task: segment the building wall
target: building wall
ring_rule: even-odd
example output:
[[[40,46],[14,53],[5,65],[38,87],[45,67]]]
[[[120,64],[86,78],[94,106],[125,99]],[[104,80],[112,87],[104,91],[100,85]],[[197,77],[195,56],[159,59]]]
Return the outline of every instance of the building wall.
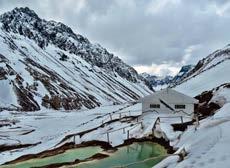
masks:
[[[172,111],[163,104],[159,102],[154,102],[154,101],[152,102],[142,102],[142,112],[144,112],[150,110],[154,111],[155,110],[159,112],[165,112]],[[185,109],[175,109],[175,105],[180,103],[175,103],[175,104],[173,103],[169,104],[171,103],[166,103],[176,111],[178,111],[182,110],[187,113],[190,114],[194,113],[194,104],[185,104]],[[150,104],[160,104],[160,108],[150,108]]]

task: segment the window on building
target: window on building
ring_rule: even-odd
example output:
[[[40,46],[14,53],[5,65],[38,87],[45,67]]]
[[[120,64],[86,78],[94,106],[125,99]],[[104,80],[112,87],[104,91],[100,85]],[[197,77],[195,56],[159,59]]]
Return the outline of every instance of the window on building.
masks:
[[[175,105],[175,109],[185,109],[186,106],[184,105],[179,104],[181,105]]]
[[[160,108],[160,104],[150,104],[150,108]]]

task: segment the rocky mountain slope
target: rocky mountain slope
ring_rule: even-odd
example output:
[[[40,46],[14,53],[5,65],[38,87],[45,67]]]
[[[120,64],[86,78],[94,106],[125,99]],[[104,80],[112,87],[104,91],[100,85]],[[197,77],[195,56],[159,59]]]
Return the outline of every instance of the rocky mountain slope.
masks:
[[[68,27],[61,23],[53,21],[47,21],[38,17],[36,13],[28,8],[15,8],[15,9],[0,16],[0,110],[8,109],[9,110],[22,110],[29,111],[38,110],[42,108],[67,109],[73,109],[92,108],[96,106],[107,104],[115,104],[124,102],[137,100],[141,96],[151,93],[151,91],[142,77],[140,77],[134,69],[112,54],[98,44],[92,44],[87,38],[75,33]]]
[[[230,47],[229,45],[221,49],[216,51],[199,61],[195,67],[189,71],[189,72],[186,77],[182,78],[182,80],[178,81],[174,87],[178,90],[185,93],[192,95],[190,96],[195,96],[203,92],[204,91],[212,90],[214,88],[219,87],[219,86],[230,82],[230,51]]]
[[[173,76],[168,75],[164,77],[153,75],[147,74],[149,73],[144,73],[140,74],[152,87],[153,89],[162,88],[169,86],[177,85],[176,84],[176,83],[181,81],[184,77],[185,78],[190,71],[190,70],[194,68],[194,66],[192,65],[187,65],[183,66],[180,70],[178,74],[173,77]]]
[[[149,82],[148,83],[153,87],[151,88],[155,88],[161,86],[168,86],[171,82],[173,78],[172,76],[160,77],[162,76],[151,75],[147,73],[141,73],[140,75],[145,79],[147,79],[145,80]]]
[[[187,77],[187,76],[190,71],[191,70],[195,67],[192,65],[186,65],[182,66],[182,67],[177,75],[173,77],[173,78],[170,83],[170,85],[174,85],[182,80],[186,77]]]

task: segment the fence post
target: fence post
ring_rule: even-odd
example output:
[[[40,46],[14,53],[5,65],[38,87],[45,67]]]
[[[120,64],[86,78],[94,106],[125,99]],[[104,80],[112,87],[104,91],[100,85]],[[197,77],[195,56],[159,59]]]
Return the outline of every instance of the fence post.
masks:
[[[73,141],[75,145],[75,136],[74,134]]]
[[[110,120],[112,120],[112,115],[113,114],[109,113],[110,117]]]
[[[141,123],[141,129],[143,129],[144,128],[143,123],[142,121]]]
[[[180,152],[179,154],[178,154],[180,159],[178,160],[180,161],[184,160],[185,156],[186,158],[187,153],[184,147]]]
[[[125,132],[125,128],[123,128],[123,135]]]
[[[158,116],[154,124],[153,128],[155,129],[156,125],[158,122],[159,121],[160,123],[160,118]]]
[[[198,115],[194,116],[196,117],[196,125],[199,126],[199,120]]]
[[[137,118],[137,123],[138,121],[138,116]]]
[[[183,125],[183,118],[184,117],[180,116],[181,122]]]
[[[154,138],[154,131],[156,127],[157,122],[159,121],[160,123],[160,117],[156,117],[158,118],[156,119],[154,124],[152,128],[152,135]]]
[[[81,136],[79,136],[79,141],[81,144]]]
[[[129,129],[127,132],[127,139],[129,139]]]
[[[158,117],[157,120],[158,121],[160,122],[160,117]]]
[[[109,136],[109,132],[107,132],[107,140],[110,145]]]

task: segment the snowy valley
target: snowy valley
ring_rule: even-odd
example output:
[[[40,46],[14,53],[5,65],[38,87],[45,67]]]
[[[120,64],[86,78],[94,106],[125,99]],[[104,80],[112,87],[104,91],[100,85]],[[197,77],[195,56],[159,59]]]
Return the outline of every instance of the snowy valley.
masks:
[[[53,21],[47,21],[38,17],[36,13],[28,8],[17,8],[0,16],[0,158],[0,168],[28,168],[37,160],[51,157],[64,152],[68,149],[90,146],[99,146],[103,148],[83,159],[75,158],[67,162],[62,161],[46,163],[42,162],[35,167],[77,167],[86,163],[96,163],[111,156],[123,146],[138,142],[149,141],[157,143],[163,146],[168,154],[159,155],[160,159],[149,167],[165,168],[220,167],[226,168],[230,163],[230,136],[228,130],[230,126],[230,74],[230,47],[227,46],[205,57],[194,66],[190,65],[182,67],[178,75],[160,81],[155,77],[144,74],[139,75],[132,67],[126,64],[119,58],[110,53],[98,44],[92,44],[87,38],[75,33],[64,24]],[[197,99],[199,103],[195,109],[196,115],[189,115],[183,112],[162,111],[143,111],[140,98],[154,93],[153,88],[159,84],[165,85],[175,90]],[[110,167],[118,166],[129,167],[128,164],[118,165],[114,164]]]

